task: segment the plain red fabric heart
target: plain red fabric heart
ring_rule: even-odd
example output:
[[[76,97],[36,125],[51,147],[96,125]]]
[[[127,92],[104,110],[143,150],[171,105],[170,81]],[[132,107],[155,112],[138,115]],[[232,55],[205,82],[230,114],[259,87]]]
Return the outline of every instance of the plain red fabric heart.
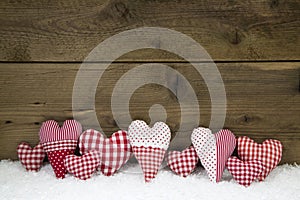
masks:
[[[39,144],[33,148],[31,148],[31,146],[27,143],[23,142],[18,145],[17,149],[18,157],[24,167],[25,165],[26,170],[31,171],[39,171],[40,168],[46,155],[46,154],[41,144]]]
[[[171,132],[167,124],[160,122],[156,122],[151,129],[145,122],[140,120],[136,120],[131,123],[128,129],[128,133],[133,152],[141,167],[143,171],[144,175],[145,182],[148,182],[155,178],[157,174],[162,162],[164,158],[165,153],[168,148],[170,142],[171,136]]]
[[[186,177],[193,172],[199,159],[195,150],[193,146],[191,146],[186,149],[180,152],[178,151],[172,151],[168,152],[168,165],[172,171],[179,175],[183,177]]]
[[[251,183],[258,178],[258,176],[262,173],[263,169],[262,163],[259,161],[254,160],[250,161],[242,161],[240,160],[236,157],[230,157],[228,160],[226,165],[228,170],[232,175],[235,180],[241,185],[243,185],[247,187],[250,186]]]
[[[77,145],[77,141],[79,136],[82,131],[82,128],[80,123],[74,120],[66,120],[61,128],[57,122],[53,120],[48,121],[44,122],[40,129],[40,142],[42,143],[43,147],[47,154],[50,163],[54,171],[57,178],[64,178],[67,172],[66,168],[64,164],[64,160],[67,155],[74,154]]]
[[[271,139],[266,140],[261,144],[256,143],[255,141],[246,136],[243,136],[238,138],[238,154],[242,161],[248,161],[257,160],[261,162],[264,169],[263,169],[262,173],[258,176],[259,181],[263,181],[276,166],[277,166],[281,159],[282,155],[282,145],[280,141]]]
[[[99,165],[100,159],[100,155],[98,151],[94,150],[93,150],[81,156],[69,155],[66,156],[65,161],[65,165],[68,172],[74,174],[74,176],[82,180],[85,180],[91,178],[92,175],[96,170]]]
[[[103,174],[107,176],[111,176],[118,170],[128,161],[132,154],[132,150],[126,131],[119,131],[114,133],[110,138],[106,138],[99,132],[93,129],[89,129],[84,132],[80,137],[79,142],[79,146],[81,154],[84,154],[92,150],[97,150],[100,154],[100,169]]]
[[[226,163],[228,159],[234,151],[236,144],[236,140],[234,134],[230,131],[225,129],[218,132],[214,134],[212,134],[211,130],[203,127],[199,127],[194,129],[191,137],[192,143],[202,164],[207,172],[209,177],[211,181],[215,182],[219,182],[221,180]]]

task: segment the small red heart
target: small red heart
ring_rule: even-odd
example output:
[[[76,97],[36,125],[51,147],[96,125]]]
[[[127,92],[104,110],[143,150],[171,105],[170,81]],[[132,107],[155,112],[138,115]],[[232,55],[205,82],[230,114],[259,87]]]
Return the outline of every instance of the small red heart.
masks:
[[[53,120],[48,121],[44,122],[40,130],[40,140],[42,144],[45,151],[46,151],[48,158],[57,178],[64,178],[67,171],[64,164],[64,160],[67,155],[74,154],[77,145],[77,141],[79,136],[82,131],[82,128],[80,123],[74,120],[66,120],[61,128],[57,122]]]
[[[66,167],[68,172],[74,174],[74,176],[80,179],[84,180],[89,179],[96,170],[99,165],[100,159],[100,155],[98,151],[94,150],[82,155],[84,156],[67,155],[65,159],[65,165]]]
[[[277,166],[281,159],[282,155],[282,145],[280,141],[271,139],[266,140],[261,144],[256,143],[255,141],[246,136],[243,136],[238,138],[238,154],[240,158],[244,161],[249,161],[256,160],[261,162],[263,167],[264,168],[262,172],[258,177],[259,181],[263,181],[273,169]]]
[[[79,146],[81,154],[84,154],[89,151],[93,150],[97,150],[100,154],[100,169],[103,174],[107,176],[111,176],[118,170],[128,161],[132,154],[132,151],[126,131],[119,131],[114,133],[110,138],[106,138],[99,132],[93,129],[89,129],[84,132],[80,137],[79,142]]]
[[[190,147],[186,149],[181,152],[177,151],[170,151],[168,154],[168,165],[172,171],[181,176],[186,177],[193,172],[199,159],[195,150],[193,146]]]
[[[228,171],[232,174],[233,178],[240,184],[246,186],[250,186],[251,183],[258,178],[258,176],[262,173],[263,169],[262,163],[261,162],[256,160],[248,161],[242,161],[240,160],[236,157],[230,157],[227,162],[227,167]]]
[[[31,148],[31,146],[27,143],[23,142],[18,145],[17,150],[18,155],[19,159],[24,166],[25,166],[26,170],[31,171],[38,171],[40,168],[46,155],[42,145],[40,144],[39,144],[33,148]]]

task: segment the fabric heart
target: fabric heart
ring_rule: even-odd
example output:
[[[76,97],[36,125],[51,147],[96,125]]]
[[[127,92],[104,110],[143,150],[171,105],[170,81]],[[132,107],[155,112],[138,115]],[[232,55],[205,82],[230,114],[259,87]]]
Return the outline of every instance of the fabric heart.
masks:
[[[43,147],[47,154],[48,158],[57,178],[64,178],[67,171],[64,164],[64,160],[67,155],[74,154],[77,145],[77,141],[79,136],[82,131],[82,128],[80,123],[74,120],[66,120],[61,128],[57,122],[53,120],[48,121],[44,122],[40,130],[40,142],[42,143]]]
[[[133,152],[141,167],[143,171],[145,181],[148,182],[156,176],[159,168],[164,158],[165,153],[168,148],[170,142],[171,136],[171,132],[169,128],[165,123],[161,122],[156,122],[151,129],[145,122],[140,120],[136,120],[131,123],[128,129],[128,133],[129,137],[133,150]]]
[[[265,140],[262,144],[258,144],[253,141],[253,140],[246,136],[243,136],[238,138],[238,154],[240,158],[244,161],[248,161],[257,160],[261,162],[264,169],[263,169],[262,173],[258,176],[259,181],[263,181],[273,169],[277,166],[281,159],[282,155],[282,145],[280,141],[271,139],[267,140]]]
[[[103,174],[107,176],[111,176],[118,170],[128,161],[132,154],[132,150],[129,141],[126,131],[121,130],[113,134],[110,138],[106,138],[99,132],[93,129],[89,129],[83,133],[80,137],[79,142],[79,146],[81,154],[84,154],[91,150],[97,150],[100,154],[100,169]]]
[[[206,170],[209,176],[210,180],[214,182],[218,182],[221,180],[224,169],[227,161],[233,152],[235,148],[236,144],[236,140],[234,134],[230,131],[225,129],[220,131],[215,134],[212,134],[211,130],[206,128],[199,127],[194,129],[191,137],[192,143],[194,146],[198,156],[202,164]]]
[[[23,142],[18,145],[17,149],[18,157],[24,167],[25,165],[26,170],[31,171],[38,171],[40,168],[46,155],[42,145],[40,144],[39,144],[33,148],[31,148],[29,144],[24,142]]]
[[[65,165],[68,172],[72,173],[76,177],[83,180],[89,179],[96,170],[99,165],[100,159],[100,155],[98,151],[94,150],[93,150],[81,156],[71,155],[67,155],[64,162],[65,162]]]
[[[168,165],[172,171],[181,176],[186,177],[193,172],[199,159],[195,150],[193,146],[190,146],[190,147],[186,149],[181,152],[176,151],[172,151],[168,152]]]
[[[258,176],[262,173],[263,169],[262,163],[261,162],[256,160],[248,161],[242,161],[240,160],[236,157],[230,157],[228,160],[226,165],[228,170],[232,175],[233,177],[238,183],[247,187],[250,186],[251,183],[258,178]]]

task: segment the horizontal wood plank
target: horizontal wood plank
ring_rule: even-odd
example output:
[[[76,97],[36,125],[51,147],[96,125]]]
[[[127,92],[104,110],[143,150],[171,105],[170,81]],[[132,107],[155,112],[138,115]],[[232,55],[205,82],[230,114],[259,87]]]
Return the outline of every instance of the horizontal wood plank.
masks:
[[[299,38],[300,25],[299,16],[300,1],[296,0],[288,1],[271,1],[267,0],[235,1],[216,0],[202,1],[194,0],[172,1],[144,1],[116,0],[63,0],[49,1],[43,0],[38,2],[30,0],[1,0],[0,5],[0,61],[12,61],[16,62],[29,61],[83,61],[92,49],[107,38],[123,31],[139,27],[163,27],[178,31],[190,37],[203,46],[215,61],[282,60],[298,60],[300,51]],[[180,57],[163,51],[144,49],[126,54],[120,58],[120,62],[135,61],[181,61]],[[157,48],[164,44],[163,38],[157,37],[153,42],[153,47]],[[124,48],[125,44],[121,44],[116,48]],[[179,42],[177,49],[183,47]],[[107,49],[112,52],[117,49]]]
[[[98,84],[95,99],[95,110],[92,105],[88,105],[85,109],[72,111],[72,94],[75,78],[79,68],[80,64],[39,64],[0,64],[0,159],[9,158],[16,159],[16,145],[22,141],[27,141],[33,145],[38,142],[38,132],[43,120],[54,119],[61,123],[65,120],[73,117],[73,112],[82,115],[88,112],[96,111],[99,122],[107,135],[119,129],[111,110],[111,98],[114,87],[124,74],[139,66],[141,63],[119,63],[113,64],[105,71]],[[222,76],[227,96],[227,113],[224,127],[230,129],[238,136],[247,135],[260,142],[268,138],[273,138],[281,140],[284,146],[284,151],[282,163],[300,162],[300,107],[299,78],[300,64],[295,62],[278,63],[217,63],[218,68]],[[175,136],[180,124],[180,105],[176,96],[169,89],[157,84],[147,84],[140,87],[132,94],[129,106],[132,119],[142,119],[150,123],[149,110],[153,104],[161,104],[165,108],[167,115],[167,122]],[[200,117],[199,126],[209,126],[211,115],[211,102],[208,90],[203,78],[189,63],[164,63],[184,76],[191,85],[197,96],[197,103],[200,107]],[[162,69],[161,74],[164,74],[169,86],[175,88],[177,92],[184,92],[181,87],[181,83],[169,73],[165,73]],[[125,107],[119,111],[120,115],[127,114]],[[143,72],[151,76],[151,66],[148,71]],[[99,68],[97,63],[94,68],[95,74]],[[90,101],[83,96],[83,101]],[[86,77],[87,82],[92,77]],[[182,130],[188,133],[192,130]],[[133,81],[138,78],[132,77]],[[209,78],[214,79],[213,75]]]

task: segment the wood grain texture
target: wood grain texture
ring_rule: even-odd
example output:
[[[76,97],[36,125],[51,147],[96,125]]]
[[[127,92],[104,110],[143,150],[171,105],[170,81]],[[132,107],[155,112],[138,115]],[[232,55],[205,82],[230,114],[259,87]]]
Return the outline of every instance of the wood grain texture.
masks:
[[[230,129],[238,136],[247,135],[259,142],[269,138],[279,139],[284,144],[284,150],[282,163],[300,162],[300,104],[299,81],[300,66],[298,62],[272,63],[257,63],[218,63],[217,65],[224,82],[227,98],[227,114],[224,127]],[[8,158],[17,159],[16,146],[22,141],[27,141],[33,145],[38,142],[38,132],[43,120],[54,119],[61,123],[65,120],[73,117],[72,106],[72,92],[76,74],[80,66],[79,64],[36,64],[0,64],[0,159]],[[142,119],[150,123],[148,112],[153,104],[162,104],[167,112],[167,122],[171,129],[174,137],[180,123],[180,106],[177,98],[169,89],[155,84],[148,84],[140,87],[132,95],[130,101],[130,113],[133,119]],[[101,126],[107,135],[118,129],[111,111],[111,95],[117,82],[123,74],[141,64],[135,63],[117,63],[111,65],[105,72],[99,82],[95,98],[95,110]],[[196,93],[200,110],[200,117],[199,126],[209,126],[211,114],[211,102],[207,87],[203,79],[189,63],[164,63],[181,73],[189,82]],[[175,77],[161,71],[165,75],[170,87],[175,88],[177,92],[181,92],[181,83],[173,81]],[[86,109],[73,111],[82,115],[94,109],[92,105]],[[127,113],[126,109],[120,111],[120,115]],[[99,69],[96,63],[95,72]],[[184,130],[188,133],[192,130]],[[86,76],[87,81],[91,78]],[[86,97],[82,97],[84,102]]]
[[[273,60],[298,60],[300,51],[299,39],[300,25],[300,2],[296,0],[287,1],[269,0],[234,1],[216,0],[203,1],[193,0],[171,1],[167,0],[154,1],[106,0],[57,0],[53,1],[43,0],[38,2],[31,0],[1,0],[0,5],[0,61],[82,61],[94,47],[104,40],[120,32],[134,28],[147,26],[169,28],[183,33],[191,37],[205,48],[215,61]],[[121,61],[178,61],[180,58],[155,50],[147,50],[136,51],[122,57]],[[158,37],[153,43],[153,47],[159,47],[163,42]]]

